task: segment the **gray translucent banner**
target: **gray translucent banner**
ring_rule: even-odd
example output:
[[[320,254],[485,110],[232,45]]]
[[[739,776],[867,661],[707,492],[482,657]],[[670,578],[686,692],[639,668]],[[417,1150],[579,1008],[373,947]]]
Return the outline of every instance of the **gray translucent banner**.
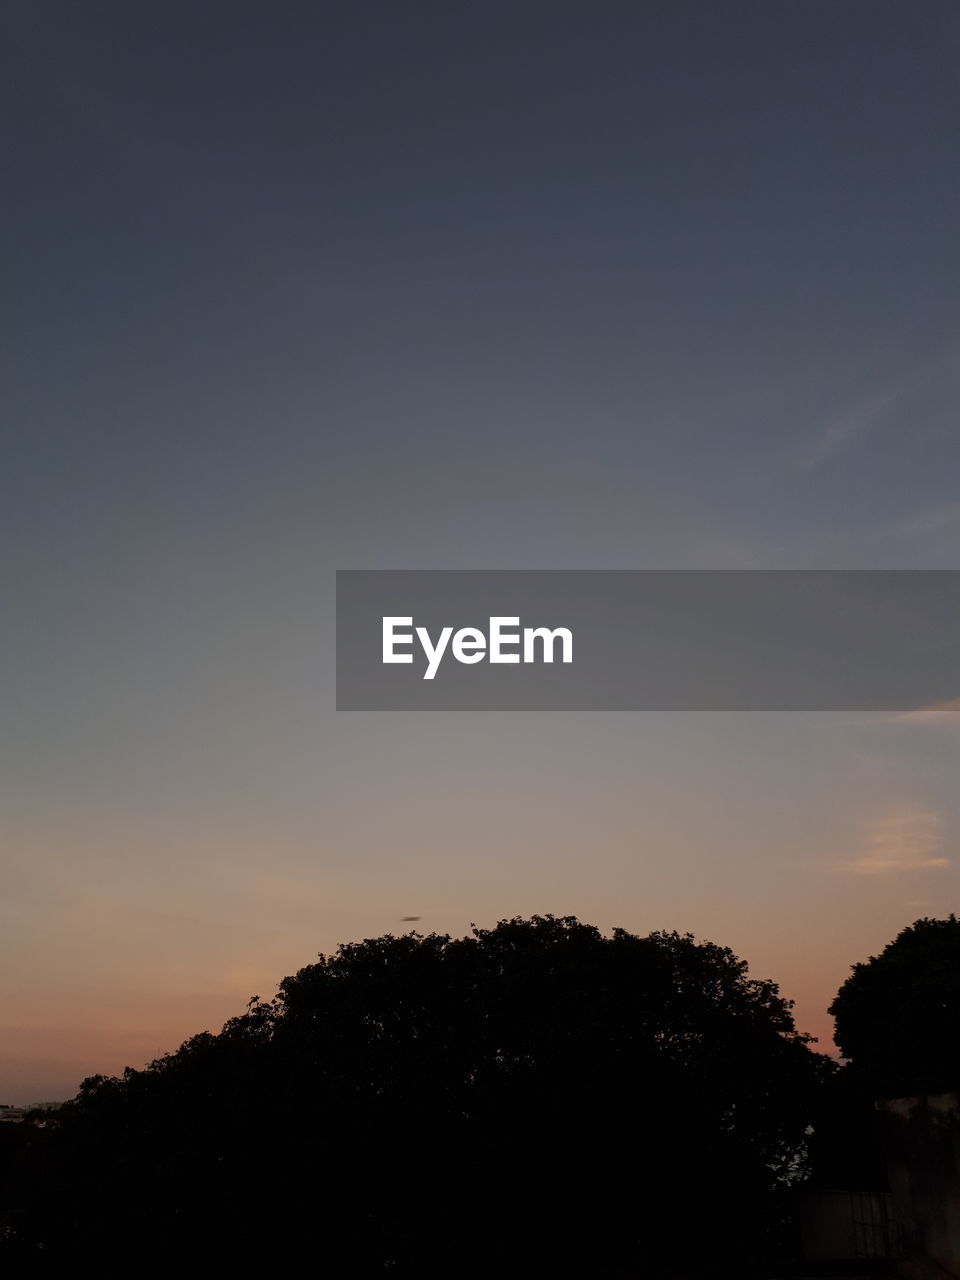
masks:
[[[373,571],[337,573],[337,708],[343,710],[907,710],[940,704],[960,697],[960,570],[741,570]]]

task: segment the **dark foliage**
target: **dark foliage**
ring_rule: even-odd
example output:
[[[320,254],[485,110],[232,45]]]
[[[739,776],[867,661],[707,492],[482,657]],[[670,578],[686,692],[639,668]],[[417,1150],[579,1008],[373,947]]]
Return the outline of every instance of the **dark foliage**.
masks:
[[[332,1275],[672,1275],[727,1254],[746,1259],[773,1241],[783,1188],[800,1169],[813,1097],[831,1067],[794,1029],[789,1006],[772,983],[747,979],[745,965],[726,949],[673,933],[603,935],[573,918],[512,919],[463,939],[412,934],[347,945],[283,981],[275,1001],[252,1003],[217,1035],[203,1033],[143,1070],[90,1079],[60,1115],[55,1145],[19,1236],[20,1245],[64,1262],[287,1263],[304,1251],[312,1271]]]
[[[909,1096],[960,1090],[960,921],[953,915],[943,920],[923,918],[906,928],[878,955],[854,966],[829,1010],[835,1018],[837,1043],[859,1078],[878,1097]]]
[[[809,1143],[809,1160],[812,1186],[821,1188],[884,1191],[889,1189],[887,1166],[881,1135],[881,1119],[872,1094],[849,1064],[834,1073],[818,1096],[812,1119],[813,1131]]]

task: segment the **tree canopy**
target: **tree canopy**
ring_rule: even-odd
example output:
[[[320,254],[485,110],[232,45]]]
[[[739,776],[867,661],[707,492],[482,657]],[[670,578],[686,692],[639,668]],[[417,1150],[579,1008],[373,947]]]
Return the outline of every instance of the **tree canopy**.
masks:
[[[903,930],[880,954],[854,966],[829,1009],[836,1021],[836,1043],[859,1077],[878,1096],[908,1096],[960,1090],[960,921],[952,914],[946,919],[922,918]]]
[[[462,938],[412,933],[348,944],[283,980],[273,1001],[254,1000],[218,1034],[201,1033],[144,1069],[88,1079],[61,1116],[54,1169],[28,1221],[50,1256],[99,1258],[133,1252],[144,1239],[172,1256],[250,1257],[306,1247],[332,1274],[417,1273],[521,1275],[608,1274],[647,1262],[665,1275],[725,1248],[750,1251],[777,1219],[779,1193],[801,1167],[813,1096],[831,1067],[794,1028],[790,1006],[772,982],[753,979],[731,950],[673,932],[607,935],[577,920],[546,915],[505,921]]]

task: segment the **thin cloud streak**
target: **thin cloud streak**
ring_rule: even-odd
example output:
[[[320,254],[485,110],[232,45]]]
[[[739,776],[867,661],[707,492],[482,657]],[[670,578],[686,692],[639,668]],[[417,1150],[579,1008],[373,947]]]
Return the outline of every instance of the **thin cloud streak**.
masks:
[[[853,402],[812,436],[795,464],[800,471],[814,470],[853,448],[859,441],[867,436],[893,412],[939,379],[945,378],[953,384],[960,372],[960,350],[952,346],[918,370],[876,393]],[[933,532],[960,518],[960,504],[949,504],[917,518],[915,533]]]
[[[897,536],[908,538],[921,537],[940,532],[960,524],[960,502],[951,502],[933,507],[901,522],[894,531]]]
[[[900,713],[893,717],[893,723],[916,725],[922,725],[950,723],[960,725],[960,719],[957,715],[960,711],[960,696],[926,707]]]
[[[907,807],[892,810],[871,823],[867,852],[845,864],[844,869],[857,875],[878,876],[934,869],[947,869],[951,861],[942,854],[944,837],[942,816],[935,810]]]
[[[928,379],[929,373],[924,371],[878,394],[867,397],[852,405],[821,429],[809,443],[805,452],[798,461],[798,469],[804,471],[817,469],[850,449],[885,419],[891,412],[909,399]]]

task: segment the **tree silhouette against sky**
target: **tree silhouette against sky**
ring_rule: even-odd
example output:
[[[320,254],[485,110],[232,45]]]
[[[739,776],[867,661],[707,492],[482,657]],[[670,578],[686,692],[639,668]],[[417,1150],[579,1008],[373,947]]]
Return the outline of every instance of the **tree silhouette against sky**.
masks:
[[[422,1273],[557,1275],[572,1267],[605,1275],[646,1262],[666,1276],[726,1250],[745,1258],[774,1243],[782,1190],[801,1169],[814,1094],[832,1066],[795,1030],[789,1005],[772,982],[748,978],[746,965],[728,949],[673,932],[638,937],[617,929],[609,938],[574,918],[510,919],[462,938],[412,933],[345,945],[283,981],[273,1001],[254,1000],[218,1034],[202,1033],[142,1070],[88,1079],[62,1117],[50,1176],[29,1222],[52,1256],[102,1258],[135,1254],[146,1239],[159,1257],[272,1258],[306,1248],[341,1274]]]
[[[960,1090],[960,921],[952,914],[946,919],[921,918],[906,928],[878,955],[855,965],[829,1010],[836,1020],[836,1042],[859,1078],[877,1096],[909,1096]]]

